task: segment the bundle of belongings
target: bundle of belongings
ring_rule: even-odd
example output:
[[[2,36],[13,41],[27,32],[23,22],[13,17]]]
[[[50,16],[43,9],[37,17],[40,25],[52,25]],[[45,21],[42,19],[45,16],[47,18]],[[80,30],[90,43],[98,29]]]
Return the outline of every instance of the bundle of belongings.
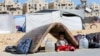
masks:
[[[17,46],[7,46],[5,49],[6,52],[9,52],[15,54],[28,54],[31,46],[32,44],[32,39],[30,38],[27,38],[23,39],[19,42]],[[64,32],[60,32],[59,35],[59,37],[57,38],[59,38],[55,44],[55,51],[59,52],[60,51],[75,51],[76,48],[70,44],[68,42],[64,37],[66,37],[64,35],[66,34]],[[37,49],[39,50],[40,49],[41,51],[41,48]],[[49,43],[50,45],[50,42]]]
[[[7,46],[5,49],[6,52],[14,53],[19,54],[27,54],[29,52],[30,46],[32,42],[32,39],[28,38],[21,40],[20,43],[19,42],[17,46]]]
[[[100,48],[100,32],[96,33],[87,34],[86,37],[88,39],[89,43],[89,48]]]
[[[100,32],[96,32],[98,33],[94,33],[86,34],[85,36],[88,41],[88,45],[89,43],[88,48],[100,48]],[[75,36],[75,37],[79,44],[81,38],[82,38],[83,35],[79,34]]]

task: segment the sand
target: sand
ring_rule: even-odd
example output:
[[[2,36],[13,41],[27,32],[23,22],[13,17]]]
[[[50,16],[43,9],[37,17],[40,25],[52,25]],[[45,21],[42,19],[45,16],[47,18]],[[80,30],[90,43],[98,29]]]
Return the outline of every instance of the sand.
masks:
[[[23,33],[14,33],[12,34],[0,34],[0,51],[3,51],[7,45],[8,46],[16,45],[18,40],[25,34]]]
[[[82,34],[86,35],[87,34],[91,33],[100,32],[100,23],[96,23],[97,27],[97,29],[94,25],[91,30],[90,26],[93,24],[84,24],[86,25],[85,30],[81,30],[71,31],[73,35]]]
[[[0,34],[0,52],[3,52],[6,46],[9,46],[16,45],[17,41],[21,38],[22,38],[22,36],[26,33],[15,33],[11,34]],[[93,27],[91,30],[90,27],[91,24],[86,24],[86,30],[83,30],[71,31],[73,35],[82,34],[86,34],[96,32],[100,32],[100,23],[97,23],[98,28]],[[47,37],[49,37],[51,35],[49,34]]]

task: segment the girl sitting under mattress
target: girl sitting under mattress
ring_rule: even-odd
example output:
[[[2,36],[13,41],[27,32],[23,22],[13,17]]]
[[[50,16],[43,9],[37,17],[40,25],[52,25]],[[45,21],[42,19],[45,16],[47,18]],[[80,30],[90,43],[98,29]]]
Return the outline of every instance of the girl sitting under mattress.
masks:
[[[56,49],[57,52],[62,51],[74,51],[75,49],[75,47],[69,45],[67,41],[67,40],[64,39],[65,35],[65,33],[64,32],[60,32],[59,34],[59,38],[57,42],[56,43],[57,48]]]

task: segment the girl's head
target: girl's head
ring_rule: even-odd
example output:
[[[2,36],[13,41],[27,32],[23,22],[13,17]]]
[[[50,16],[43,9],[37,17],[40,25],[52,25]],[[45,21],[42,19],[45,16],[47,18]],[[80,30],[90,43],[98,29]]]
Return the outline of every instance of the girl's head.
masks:
[[[64,32],[60,32],[59,35],[59,39],[63,40],[65,37],[65,33]]]

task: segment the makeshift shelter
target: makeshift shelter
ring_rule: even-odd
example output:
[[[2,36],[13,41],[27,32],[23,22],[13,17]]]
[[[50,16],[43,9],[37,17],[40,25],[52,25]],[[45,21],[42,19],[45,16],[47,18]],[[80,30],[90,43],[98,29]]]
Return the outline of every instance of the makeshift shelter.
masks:
[[[31,30],[44,25],[53,23],[58,22],[59,24],[59,22],[63,24],[70,30],[82,30],[83,29],[83,25],[82,21],[83,17],[81,17],[85,15],[82,15],[81,16],[79,15],[83,13],[80,12],[82,12],[84,11],[76,11],[79,12],[81,13],[79,14],[78,15],[74,13],[77,13],[75,12],[73,12],[73,13],[69,11],[61,10],[63,11],[53,10],[43,10],[45,11],[41,11],[34,13],[30,14],[26,14],[26,23],[25,24],[26,32],[32,31]],[[68,16],[68,15],[72,15],[73,16]],[[63,15],[64,14],[66,15]]]
[[[0,14],[0,34],[10,33],[14,33],[15,31],[15,23],[12,15],[6,14]]]
[[[57,40],[59,36],[58,37],[60,31],[61,32],[65,32],[65,38],[68,42],[74,46],[78,46],[78,43],[77,42],[71,33],[68,29],[67,27],[60,23],[52,23],[50,24],[44,25],[36,28],[25,34],[22,38],[21,40],[20,38],[19,44],[20,42],[20,41],[27,38],[31,38],[32,39],[32,43],[30,49],[29,53],[30,52],[36,52],[42,43],[48,33],[51,33]]]

